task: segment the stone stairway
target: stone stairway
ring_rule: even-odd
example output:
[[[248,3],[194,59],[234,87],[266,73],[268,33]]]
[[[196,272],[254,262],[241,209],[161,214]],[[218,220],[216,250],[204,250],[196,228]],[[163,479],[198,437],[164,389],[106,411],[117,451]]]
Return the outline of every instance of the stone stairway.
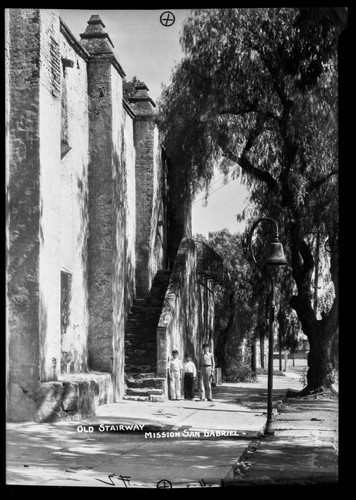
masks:
[[[167,392],[166,387],[166,378],[156,377],[157,363],[157,343],[156,332],[166,290],[168,285],[171,271],[158,271],[153,281],[149,296],[145,299],[136,299],[133,304],[127,320],[125,331],[125,394],[124,399],[140,401],[164,401]]]
[[[166,378],[158,377],[153,373],[143,373],[135,375],[125,375],[125,391],[126,393],[122,399],[128,400],[157,402],[165,400],[166,394]]]

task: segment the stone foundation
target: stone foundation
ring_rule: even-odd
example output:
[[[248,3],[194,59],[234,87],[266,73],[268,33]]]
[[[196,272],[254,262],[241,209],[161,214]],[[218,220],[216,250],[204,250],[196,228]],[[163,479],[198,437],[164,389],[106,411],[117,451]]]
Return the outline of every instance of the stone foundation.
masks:
[[[113,401],[113,393],[112,382],[110,374],[97,373],[96,372],[84,374],[74,374],[68,376],[62,380],[42,383],[40,391],[40,401],[36,421],[41,422],[51,422],[71,420],[77,421],[95,415],[98,406],[102,404],[106,404]]]

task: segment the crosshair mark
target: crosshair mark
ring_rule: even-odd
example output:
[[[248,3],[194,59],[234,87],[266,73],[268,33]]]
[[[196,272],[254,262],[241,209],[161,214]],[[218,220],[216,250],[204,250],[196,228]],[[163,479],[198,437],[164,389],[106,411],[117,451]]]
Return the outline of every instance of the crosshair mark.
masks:
[[[172,483],[169,481],[165,479],[163,479],[158,482],[156,486],[159,489],[171,489],[172,487]]]
[[[168,27],[173,25],[175,21],[175,17],[173,13],[169,11],[166,11],[162,13],[160,17],[160,21],[162,25]]]

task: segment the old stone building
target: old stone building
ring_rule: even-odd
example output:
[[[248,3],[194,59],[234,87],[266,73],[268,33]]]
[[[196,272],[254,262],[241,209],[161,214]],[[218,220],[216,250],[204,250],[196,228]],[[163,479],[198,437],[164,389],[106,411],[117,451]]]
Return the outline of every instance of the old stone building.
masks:
[[[7,353],[7,419],[44,421],[81,418],[95,413],[98,404],[126,399],[167,398],[167,367],[173,347],[196,358],[203,341],[210,339],[213,321],[213,287],[223,264],[217,255],[191,239],[190,206],[173,207],[170,194],[175,167],[166,156],[155,120],[156,107],[144,84],[136,88],[136,94],[127,102],[123,97],[124,70],[116,58],[110,37],[101,18],[92,15],[78,42],[54,9],[6,9],[5,13],[6,151],[7,212],[6,216],[7,272]]]

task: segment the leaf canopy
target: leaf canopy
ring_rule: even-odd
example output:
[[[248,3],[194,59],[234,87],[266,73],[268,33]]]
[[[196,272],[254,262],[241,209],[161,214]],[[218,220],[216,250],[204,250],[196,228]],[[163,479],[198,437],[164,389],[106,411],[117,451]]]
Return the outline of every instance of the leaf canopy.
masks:
[[[242,180],[251,186],[251,200],[262,214],[277,215],[283,226],[291,220],[298,220],[302,235],[326,225],[337,213],[337,120],[337,40],[344,21],[343,11],[336,8],[240,8],[236,9],[203,9],[193,10],[182,31],[181,42],[185,51],[185,57],[175,69],[170,86],[164,89],[159,105],[160,112],[159,119],[167,152],[184,175],[191,197],[203,187],[207,189],[217,164],[225,173],[232,168],[243,172]],[[325,228],[326,233],[332,229]]]

